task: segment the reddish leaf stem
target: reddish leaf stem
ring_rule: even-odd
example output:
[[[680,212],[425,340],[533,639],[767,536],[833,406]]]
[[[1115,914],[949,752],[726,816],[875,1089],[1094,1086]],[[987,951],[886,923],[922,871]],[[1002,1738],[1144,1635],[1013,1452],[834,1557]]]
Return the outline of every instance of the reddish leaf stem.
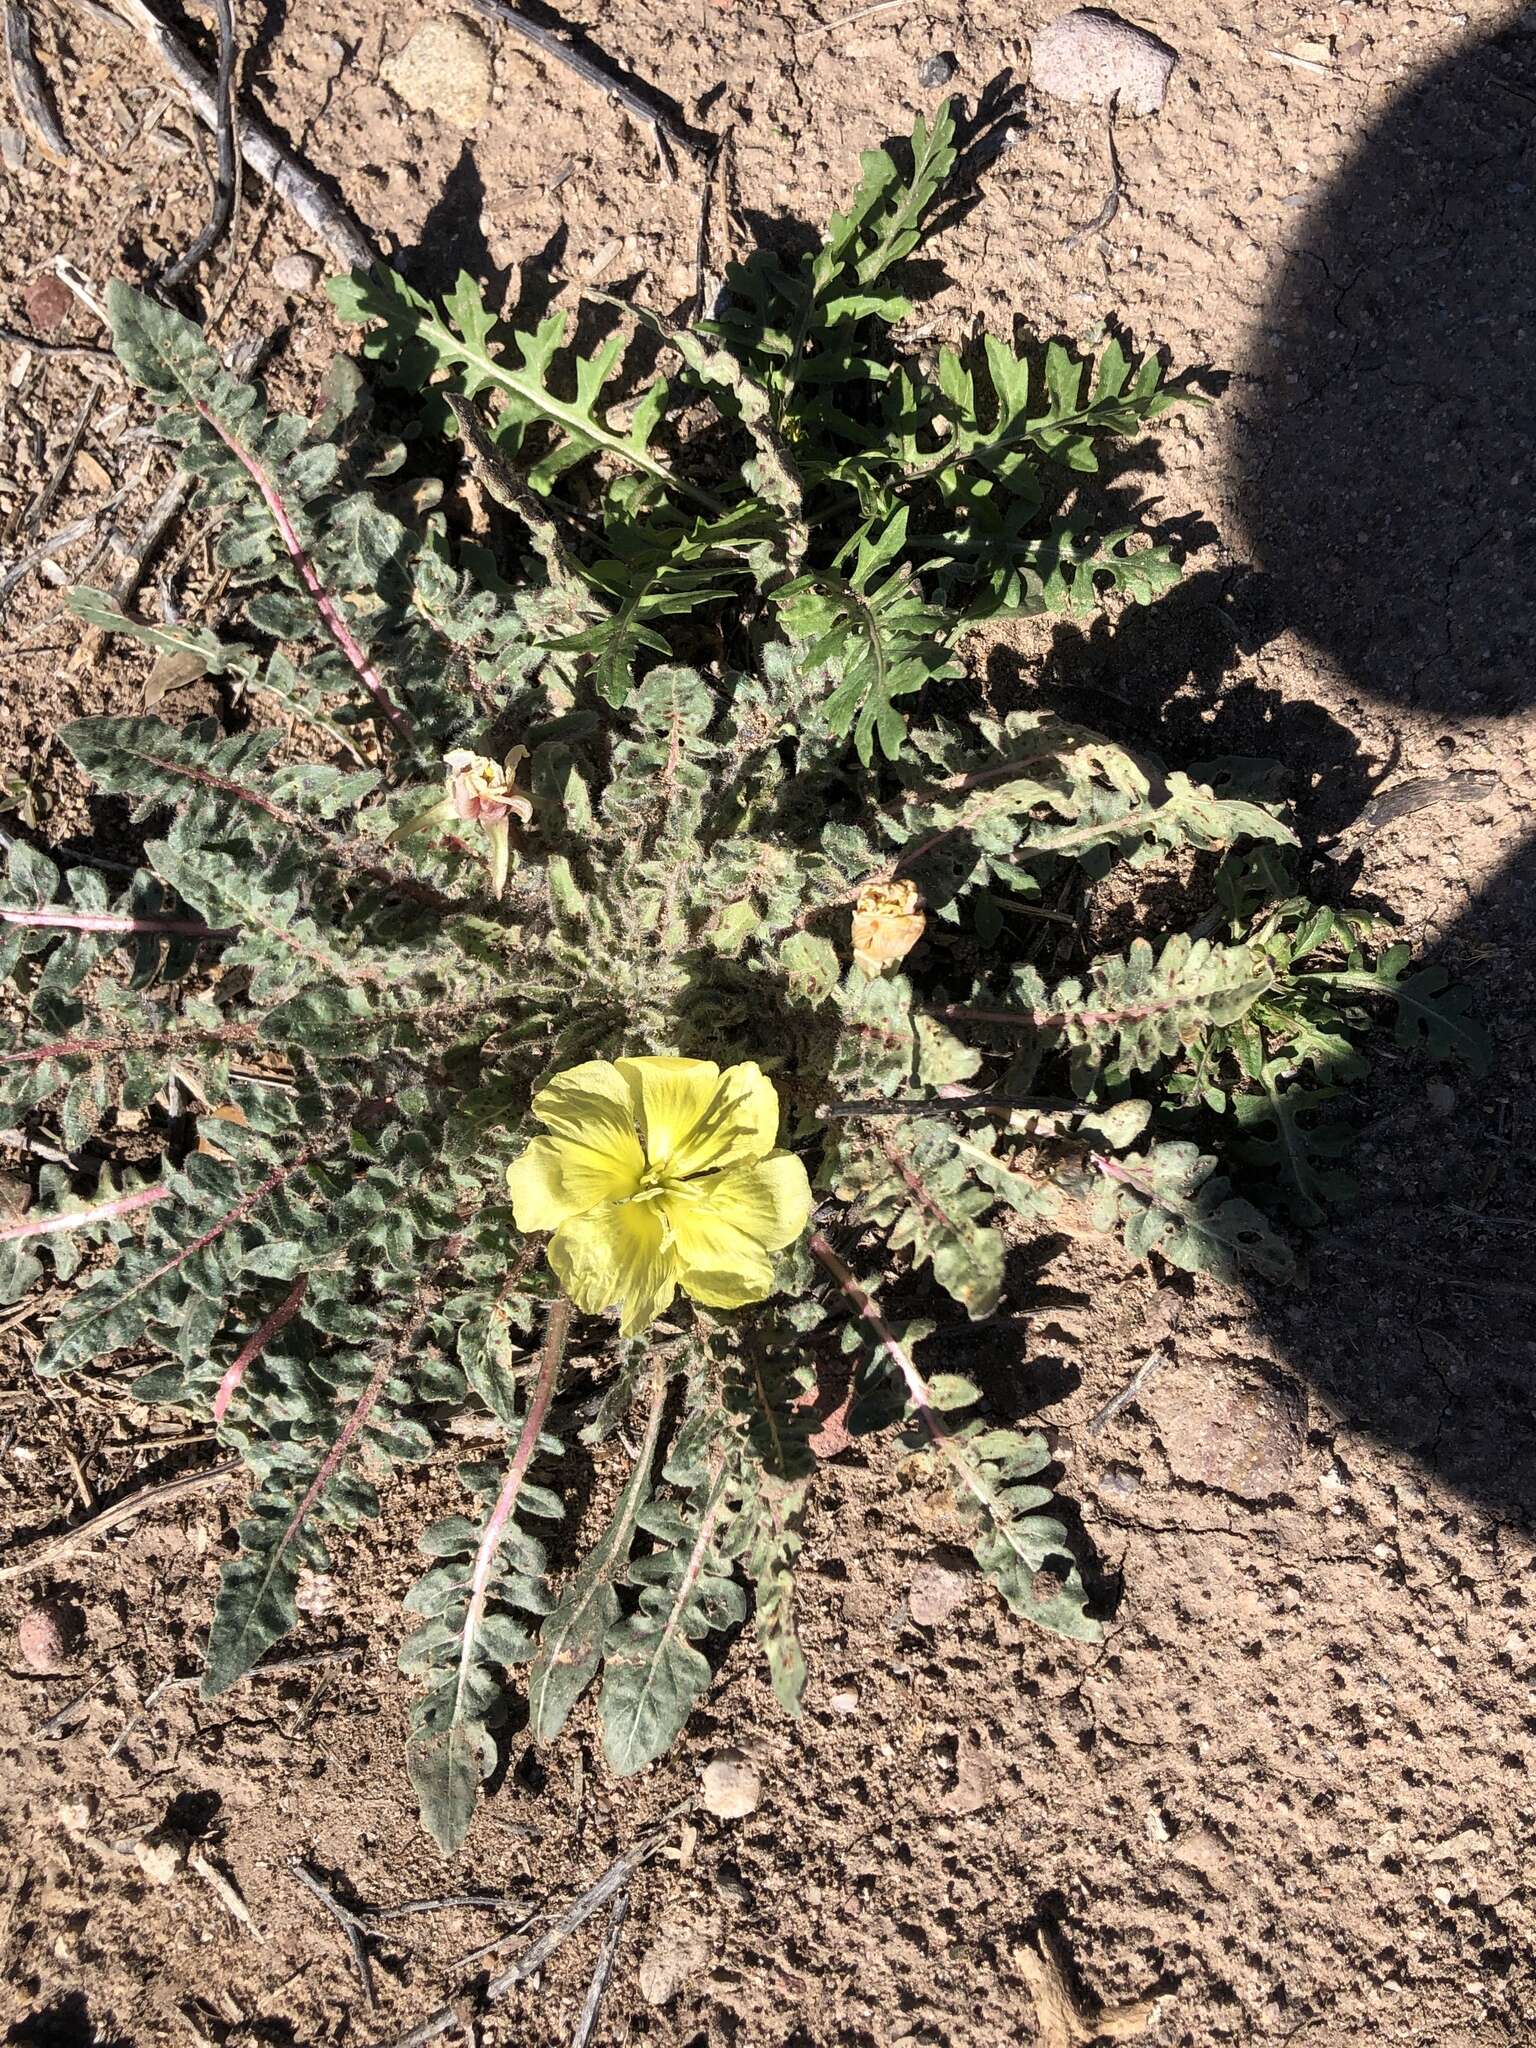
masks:
[[[280,495],[261,463],[225,429],[206,404],[194,399],[197,411],[246,471],[263,500],[297,572],[332,639],[384,715],[403,741],[409,742],[412,732],[410,720],[402,709],[394,703],[381,677],[367,658],[339,606],[323,586]]]
[[[562,1297],[550,1304],[540,1368],[507,1473],[477,1546],[462,1634],[453,1716],[457,1721],[472,1674],[474,1651],[495,1561],[546,1418],[565,1351],[573,1311],[570,1301]]]
[[[106,913],[77,913],[48,910],[28,910],[0,907],[0,923],[32,928],[62,929],[111,934],[156,934],[192,937],[208,940],[224,940],[236,936],[239,927],[211,927],[198,919],[142,918]]]
[[[81,1228],[117,1219],[166,1199],[172,1193],[168,1187],[158,1184],[89,1207],[0,1227],[0,1242],[16,1241],[46,1234]]]
[[[248,1024],[232,1023],[208,1030],[166,1031],[148,1033],[138,1037],[67,1039],[22,1049],[0,1052],[0,1065],[39,1064],[48,1059],[119,1054],[198,1040],[208,1040],[225,1045],[250,1043],[259,1035],[259,1026],[255,1022]]]
[[[865,1291],[822,1233],[816,1232],[808,1241],[808,1248],[833,1277],[860,1317],[872,1331],[903,1380],[913,1407],[933,1442],[942,1448],[949,1441],[930,1402],[927,1386],[909,1351],[886,1322],[872,1296]]]
[[[828,1270],[900,1373],[911,1404],[933,1446],[950,1466],[960,1487],[972,1496],[1000,1526],[1007,1524],[1010,1515],[979,1469],[969,1461],[932,1406],[929,1389],[907,1348],[887,1324],[872,1296],[864,1290],[821,1232],[817,1232],[807,1241],[810,1250]]]
[[[1190,1000],[1187,994],[1176,992],[1168,996],[1141,1003],[1127,1003],[1108,1008],[1052,1012],[1033,1010],[996,1010],[951,1004],[936,1006],[927,1013],[947,1021],[991,1024],[1005,1027],[1057,1030],[1074,1021],[1086,1028],[1144,1021],[1187,1005]]]
[[[214,1397],[212,1415],[215,1424],[221,1422],[249,1367],[271,1341],[297,1313],[307,1291],[308,1275],[301,1275],[290,1292],[262,1323],[239,1352],[223,1376]]]

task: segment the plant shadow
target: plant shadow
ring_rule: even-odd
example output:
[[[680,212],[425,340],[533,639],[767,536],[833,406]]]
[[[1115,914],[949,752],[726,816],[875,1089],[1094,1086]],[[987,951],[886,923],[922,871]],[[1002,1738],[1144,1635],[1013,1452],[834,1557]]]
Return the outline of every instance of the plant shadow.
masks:
[[[1492,746],[1502,775],[1519,773],[1523,733],[1515,718],[1536,700],[1536,593],[1528,569],[1536,539],[1536,464],[1521,426],[1536,301],[1536,246],[1530,234],[1536,33],[1517,22],[1464,48],[1398,95],[1321,198],[1257,325],[1255,353],[1229,407],[1229,459],[1239,482],[1240,544],[1256,562],[1255,613],[1289,629],[1370,708],[1394,713],[1387,761],[1372,774],[1337,758],[1315,775],[1305,821],[1317,836],[1343,834],[1403,743],[1453,769],[1472,747]],[[1378,1063],[1367,1105],[1359,1205],[1314,1247],[1305,1294],[1257,1301],[1283,1352],[1328,1405],[1494,1513],[1536,1504],[1536,1363],[1531,1344],[1533,1222],[1522,1191],[1533,1061],[1529,1027],[1536,842],[1520,839],[1516,804],[1488,795],[1508,843],[1505,864],[1425,951],[1476,994],[1475,1010],[1496,1043],[1488,1081],[1387,1057]],[[1448,801],[1403,855],[1366,817],[1344,841],[1370,890],[1411,898],[1415,864],[1455,865],[1476,810]],[[1291,705],[1293,722],[1318,707]]]

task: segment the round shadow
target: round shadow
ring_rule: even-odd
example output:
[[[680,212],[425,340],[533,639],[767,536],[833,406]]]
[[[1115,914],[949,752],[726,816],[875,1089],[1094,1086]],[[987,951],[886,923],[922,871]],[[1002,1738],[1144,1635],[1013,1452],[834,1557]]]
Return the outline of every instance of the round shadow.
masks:
[[[1315,648],[1350,693],[1396,708],[1419,726],[1509,716],[1536,701],[1536,438],[1529,387],[1536,364],[1536,14],[1525,17],[1401,88],[1317,202],[1259,324],[1252,358],[1232,394],[1240,547],[1264,573],[1271,612]],[[1306,1292],[1257,1303],[1287,1358],[1329,1405],[1494,1512],[1536,1505],[1535,1230],[1525,1189],[1536,1044],[1530,1029],[1536,937],[1536,839],[1511,831],[1507,860],[1433,952],[1465,986],[1496,1047],[1486,1080],[1385,1055],[1373,1077],[1369,1142],[1360,1149],[1361,1201],[1313,1244]],[[1456,812],[1443,810],[1436,827],[1454,840]]]
[[[1280,614],[1368,695],[1454,716],[1512,712],[1536,698],[1536,443],[1530,386],[1536,366],[1536,15],[1468,48],[1399,93],[1321,198],[1263,316],[1234,438],[1243,531],[1232,537],[1272,579]]]

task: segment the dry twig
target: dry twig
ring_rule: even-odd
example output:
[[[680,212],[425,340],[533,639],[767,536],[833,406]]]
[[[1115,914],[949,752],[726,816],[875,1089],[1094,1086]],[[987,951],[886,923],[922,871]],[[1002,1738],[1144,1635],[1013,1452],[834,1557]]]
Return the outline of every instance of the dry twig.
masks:
[[[815,1113],[820,1120],[931,1116],[970,1113],[996,1114],[1018,1110],[1042,1113],[1082,1113],[1083,1105],[1073,1100],[982,1092],[932,1098],[899,1099],[874,1098],[819,1105]]]
[[[620,1890],[615,1898],[610,1913],[609,1922],[572,2040],[571,2048],[588,2048],[595,2028],[601,2004],[616,1958],[629,1905],[628,1890]]]
[[[566,1938],[600,1910],[617,1893],[624,1891],[634,1873],[659,1852],[671,1835],[673,1823],[693,1805],[691,1798],[674,1805],[653,1831],[642,1837],[607,1869],[516,1962],[489,1980],[484,1994],[488,2002],[499,1999],[534,1975]],[[422,2048],[460,2023],[460,2015],[455,2005],[443,2005],[412,2030],[391,2043],[389,2048]]]
[[[105,387],[100,381],[92,384],[81,406],[70,434],[52,472],[35,502],[29,509],[23,522],[23,531],[36,531],[51,510],[69,475]]]
[[[557,61],[604,95],[615,100],[658,139],[659,154],[663,138],[692,157],[707,159],[713,151],[683,124],[671,103],[653,87],[621,70],[608,58],[594,59],[535,22],[505,0],[469,0],[476,11],[521,35],[543,54]]]
[[[100,345],[81,342],[61,342],[49,340],[7,323],[0,322],[0,341],[44,356],[93,358],[105,369],[118,370],[116,359],[109,350]]]
[[[1117,1415],[1135,1400],[1149,1379],[1169,1362],[1167,1354],[1160,1349],[1154,1349],[1141,1363],[1126,1386],[1107,1401],[1087,1424],[1085,1433],[1090,1435],[1098,1433]]]
[[[45,153],[62,163],[71,160],[73,153],[59,124],[33,44],[32,24],[24,0],[4,0],[4,27],[7,64],[12,93],[24,126]]]
[[[216,144],[217,152],[213,201],[208,221],[183,256],[164,271],[164,284],[174,287],[193,273],[228,230],[235,203],[238,168],[236,143],[235,70],[237,54],[236,29],[231,0],[211,0],[218,31],[218,64],[215,86]]]
[[[316,178],[253,114],[246,114],[239,124],[239,153],[250,169],[282,198],[312,232],[324,240],[343,269],[368,269],[382,260],[377,249],[353,216],[324,190]],[[118,12],[149,44],[168,73],[181,88],[199,119],[211,130],[218,130],[219,116],[216,83],[181,40],[143,0],[113,0]]]
[[[906,4],[908,0],[870,0],[870,3],[832,20],[813,23],[796,33],[812,37],[827,34],[875,15],[892,11]]]
[[[234,1473],[239,1467],[238,1459],[230,1459],[202,1470],[170,1479],[112,1503],[85,1522],[42,1544],[36,1551],[19,1562],[0,1567],[0,1582],[32,1573],[134,1519],[151,1507],[164,1505],[187,1496]]]
[[[329,1888],[306,1864],[302,1858],[294,1857],[289,1862],[290,1871],[320,1902],[345,1931],[369,2011],[378,2012],[378,2002],[373,1982],[370,1957],[366,1944],[368,1930],[353,1912],[340,1902]]]

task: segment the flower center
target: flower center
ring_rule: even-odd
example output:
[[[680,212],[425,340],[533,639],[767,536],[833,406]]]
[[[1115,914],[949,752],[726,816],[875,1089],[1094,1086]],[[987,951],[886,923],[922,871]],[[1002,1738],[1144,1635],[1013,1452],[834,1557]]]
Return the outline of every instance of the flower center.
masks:
[[[640,1202],[657,1200],[664,1197],[696,1199],[685,1178],[672,1172],[666,1164],[651,1164],[644,1169],[635,1192],[629,1199]]]

